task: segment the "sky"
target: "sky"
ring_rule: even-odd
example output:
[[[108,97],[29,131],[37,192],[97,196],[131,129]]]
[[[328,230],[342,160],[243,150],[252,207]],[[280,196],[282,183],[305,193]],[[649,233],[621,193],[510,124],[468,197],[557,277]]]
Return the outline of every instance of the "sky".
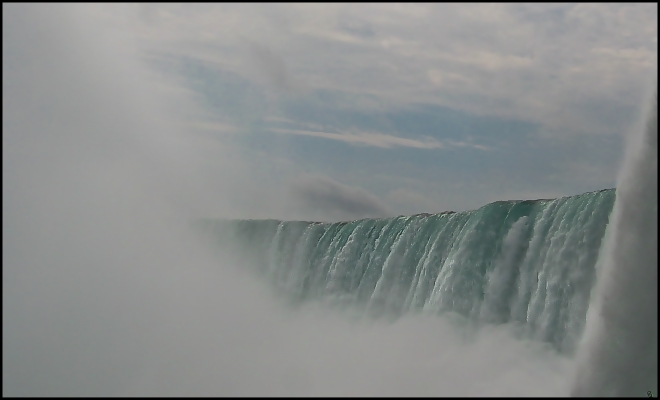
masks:
[[[237,4],[150,4],[99,8],[89,13],[123,33],[123,42],[157,79],[164,98],[171,98],[168,111],[189,141],[195,141],[206,186],[219,188],[209,197],[226,197],[225,181],[235,181],[231,202],[240,210],[228,213],[221,207],[207,206],[199,209],[199,216],[323,220],[338,220],[475,209],[497,200],[553,198],[613,187],[623,154],[625,136],[640,113],[657,68],[657,4],[649,4]],[[235,171],[228,179],[226,169]]]
[[[3,4],[3,394],[40,396],[357,394],[540,395],[567,394],[572,363],[537,344],[515,340],[505,326],[477,332],[471,345],[445,319],[405,319],[395,324],[355,325],[329,311],[293,313],[274,300],[264,285],[227,260],[209,256],[187,229],[191,218],[209,217],[331,220],[477,208],[491,201],[569,195],[615,186],[625,137],[639,116],[657,63],[657,5],[261,5],[95,5]]]
[[[172,98],[169,111],[181,126],[180,132],[196,143],[209,187],[222,187],[225,169],[235,169],[232,180],[240,182],[231,201],[241,209],[228,215],[222,208],[202,208],[202,216],[221,217],[338,220],[475,209],[497,200],[553,198],[614,187],[624,148],[624,139],[640,113],[657,68],[657,4],[631,4],[154,4],[99,8],[93,12],[98,19],[123,32],[124,42],[157,78],[159,87]],[[219,157],[232,166],[221,166]]]
[[[250,171],[268,186],[269,198],[277,197],[286,207],[255,206],[274,217],[339,219],[475,209],[495,200],[553,198],[613,187],[623,154],[623,139],[638,116],[657,67],[657,4],[270,4],[180,5],[135,5],[128,26],[149,66],[165,75],[164,84],[191,94],[198,109],[186,121],[192,134],[201,134],[238,154],[250,164]]]

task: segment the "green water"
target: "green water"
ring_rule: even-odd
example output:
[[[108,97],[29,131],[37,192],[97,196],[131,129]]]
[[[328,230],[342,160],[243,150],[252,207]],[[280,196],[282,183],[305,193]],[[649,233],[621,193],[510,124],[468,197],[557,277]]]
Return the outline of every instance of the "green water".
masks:
[[[201,220],[198,225],[218,248],[232,248],[240,261],[254,268],[293,302],[321,301],[337,305],[362,307],[369,315],[395,317],[407,313],[457,313],[473,321],[496,323],[514,322],[527,335],[551,344],[562,352],[572,352],[583,329],[600,248],[615,199],[615,189],[609,189],[554,200],[502,201],[489,204],[477,210],[457,213],[427,214],[335,223],[265,220]]]

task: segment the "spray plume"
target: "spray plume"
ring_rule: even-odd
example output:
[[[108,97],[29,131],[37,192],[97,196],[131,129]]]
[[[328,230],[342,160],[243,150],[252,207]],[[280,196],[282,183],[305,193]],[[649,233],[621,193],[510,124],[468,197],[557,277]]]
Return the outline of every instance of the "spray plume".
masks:
[[[638,396],[657,395],[658,349],[658,306],[657,209],[658,202],[657,191],[657,91],[646,113],[646,124],[634,131],[629,140],[626,157],[618,180],[617,196],[600,266],[598,270],[597,285],[587,317],[587,324],[578,356],[578,368],[571,394],[575,396]]]

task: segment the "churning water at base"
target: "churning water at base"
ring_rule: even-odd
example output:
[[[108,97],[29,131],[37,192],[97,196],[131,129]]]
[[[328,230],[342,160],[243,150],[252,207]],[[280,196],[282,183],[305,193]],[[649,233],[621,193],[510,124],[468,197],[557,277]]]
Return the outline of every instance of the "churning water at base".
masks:
[[[367,219],[339,223],[285,222],[273,220],[202,220],[197,226],[213,236],[219,249],[236,248],[239,261],[253,266],[268,278],[276,288],[294,303],[306,303],[310,300],[363,310],[363,315],[396,318],[410,313],[459,315],[469,321],[494,324],[513,323],[521,335],[548,343],[562,354],[572,354],[583,329],[600,248],[615,199],[615,189],[550,200],[494,202],[477,210],[457,213],[425,214],[384,219]]]

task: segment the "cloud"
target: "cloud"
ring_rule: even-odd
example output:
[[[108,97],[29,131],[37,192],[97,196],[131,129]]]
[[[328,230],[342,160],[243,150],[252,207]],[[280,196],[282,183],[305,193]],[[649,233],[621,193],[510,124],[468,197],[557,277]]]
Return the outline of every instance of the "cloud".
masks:
[[[198,121],[190,124],[191,128],[205,131],[209,131],[222,134],[236,134],[241,132],[242,130],[240,127],[234,124],[230,123],[216,122]]]
[[[371,26],[363,21],[353,20],[349,17],[350,18],[341,19],[338,25],[339,29],[343,30],[349,33],[359,37],[369,38],[375,36],[375,32]]]
[[[329,220],[351,220],[372,217],[383,217],[391,215],[390,209],[375,196],[360,188],[348,186],[323,176],[315,175],[302,175],[290,183],[291,197],[294,207],[300,215],[315,213],[323,216]]]
[[[373,94],[397,103],[428,102],[485,115],[524,119],[571,131],[616,134],[632,122],[626,107],[637,104],[647,75],[652,75],[657,62],[657,4],[564,4],[560,5],[490,4],[455,5],[444,4],[403,7],[369,4],[365,5],[298,5],[194,8],[179,6],[181,17],[172,12],[158,24],[145,24],[140,33],[150,48],[212,60],[238,73],[244,73],[255,62],[267,68],[271,81],[284,86],[294,77],[314,89],[328,89]],[[582,115],[578,110],[601,98],[612,99],[623,111],[617,114],[617,124],[600,122],[598,117]],[[236,49],[244,46],[239,36],[259,44],[260,50],[251,50],[257,57],[249,61],[236,58]],[[569,100],[580,107],[565,107]]]
[[[430,198],[440,175],[449,177],[443,183],[466,181],[483,190],[447,206],[455,209],[465,203],[483,205],[496,191],[498,198],[508,198],[525,187],[569,195],[610,185],[622,151],[610,139],[619,138],[632,122],[644,88],[657,63],[657,4],[497,4],[339,5],[178,5],[153,5],[132,27],[145,53],[197,62],[197,67],[176,71],[196,82],[193,89],[203,94],[213,121],[221,114],[240,126],[242,133],[231,138],[253,147],[267,147],[271,153],[283,150],[282,158],[291,158],[293,153],[326,152],[325,159],[367,158],[361,165],[362,180],[394,163],[388,174],[426,176],[426,188],[416,190]],[[465,114],[459,121],[411,119],[403,128],[389,117],[421,104],[460,110]],[[473,142],[462,134],[479,116],[526,122],[537,127],[524,136],[510,135],[481,124]],[[306,92],[302,97],[282,90],[292,83],[304,82]],[[374,148],[396,150],[384,152],[390,159],[373,166]],[[272,124],[263,121],[273,115],[295,120],[290,124]],[[415,149],[442,149],[442,151],[415,151],[411,161],[400,159]],[[583,141],[590,143],[577,152],[570,143]],[[308,156],[318,172],[321,157]],[[322,173],[337,179],[339,175],[328,172],[329,160]],[[352,144],[349,157],[341,143]],[[388,186],[377,193],[383,197],[393,187]],[[342,94],[327,102],[327,93]],[[355,111],[354,115],[335,112],[340,109]],[[571,154],[572,163],[566,163],[564,154]],[[328,140],[299,140],[305,136]],[[298,169],[309,172],[302,160]],[[425,156],[437,160],[420,162]],[[600,175],[585,172],[601,170]]]
[[[253,42],[248,42],[248,46],[252,61],[251,65],[255,65],[261,76],[265,77],[267,84],[278,90],[287,92],[295,90],[298,87],[294,83],[286,65],[284,58],[279,54],[264,45]]]
[[[384,148],[391,148],[396,146],[423,149],[438,149],[446,147],[435,139],[429,138],[425,141],[399,137],[377,133],[364,132],[352,133],[332,133],[320,131],[301,130],[289,129],[273,128],[270,130],[279,133],[302,135],[342,141],[353,144],[358,144]]]

